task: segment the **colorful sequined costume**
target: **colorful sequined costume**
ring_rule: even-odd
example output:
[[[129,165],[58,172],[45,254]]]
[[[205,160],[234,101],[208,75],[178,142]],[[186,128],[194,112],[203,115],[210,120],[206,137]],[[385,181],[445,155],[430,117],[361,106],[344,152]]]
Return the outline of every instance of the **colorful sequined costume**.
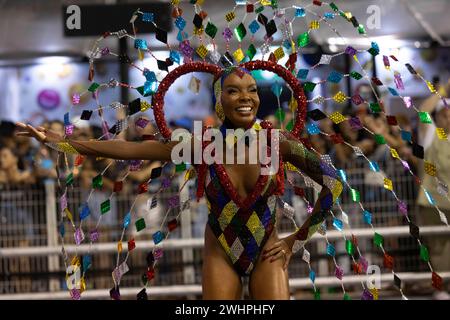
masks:
[[[266,176],[260,175],[259,180],[265,182],[264,190],[253,203],[241,204],[230,195],[226,191],[222,183],[229,183],[229,178],[221,176],[217,169],[217,164],[209,166],[209,174],[207,178],[205,191],[209,210],[208,224],[229,257],[239,275],[249,275],[253,269],[264,245],[275,227],[276,221],[275,215],[276,201],[276,176]]]
[[[242,276],[250,275],[269,237],[276,226],[276,209],[277,195],[282,195],[284,191],[284,166],[280,154],[280,166],[278,172],[273,175],[260,175],[252,192],[243,200],[234,189],[230,192],[231,181],[223,166],[219,164],[215,164],[198,168],[199,174],[199,186],[204,185],[209,211],[208,223],[211,229],[230,259],[237,273]],[[297,140],[285,140],[290,148],[291,161],[310,174],[319,183],[323,183],[331,192],[318,203],[320,207],[319,212],[306,222],[296,233],[297,239],[303,241],[309,239],[326,217],[322,213],[329,209],[342,191],[342,186],[333,170],[318,159],[315,155],[310,152]],[[268,128],[267,124],[263,123],[262,127]],[[202,195],[202,189],[198,195]],[[206,173],[201,171],[206,169]]]

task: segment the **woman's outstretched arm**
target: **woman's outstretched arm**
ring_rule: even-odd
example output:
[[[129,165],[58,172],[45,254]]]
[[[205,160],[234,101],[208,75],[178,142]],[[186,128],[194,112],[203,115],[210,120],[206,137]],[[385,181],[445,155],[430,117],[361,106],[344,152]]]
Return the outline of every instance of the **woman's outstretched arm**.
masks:
[[[83,141],[71,140],[67,142],[78,151],[77,152],[81,154],[114,159],[129,160],[139,159],[140,160],[148,160],[171,161],[171,151],[173,147],[177,142],[172,142],[164,143],[157,141],[150,141],[134,142],[119,140],[91,141]]]
[[[21,123],[16,124],[21,130],[17,135],[24,136],[33,137],[42,143],[58,146],[63,149],[73,150],[83,155],[93,156],[124,160],[132,160],[136,159],[143,160],[149,160],[170,161],[172,148],[178,143],[177,141],[165,143],[154,141],[132,142],[120,140],[90,141],[65,140],[59,135],[42,127],[35,127]]]

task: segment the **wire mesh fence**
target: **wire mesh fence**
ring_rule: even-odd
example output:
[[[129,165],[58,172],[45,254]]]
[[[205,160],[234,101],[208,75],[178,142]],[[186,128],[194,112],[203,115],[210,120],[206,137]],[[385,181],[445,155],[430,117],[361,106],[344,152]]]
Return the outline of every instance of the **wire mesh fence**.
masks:
[[[47,236],[45,210],[45,189],[38,185],[0,185],[0,247],[14,247],[47,246]],[[0,293],[12,293],[38,291],[48,291],[48,280],[39,276],[48,272],[47,258],[43,257],[13,257],[13,258],[0,258]]]
[[[49,232],[56,233],[56,228],[48,229],[48,215],[61,213],[49,212],[47,200],[52,198],[56,207],[58,194],[48,195],[49,189],[42,184],[27,186],[0,186],[0,244],[2,248],[49,246]],[[133,214],[135,218],[144,217],[148,228],[138,233],[132,228],[128,228],[124,238],[124,246],[129,239],[152,242],[152,233],[158,231],[168,208],[168,199],[177,194],[180,186],[178,179],[174,179],[171,186],[157,196],[158,207],[149,210],[149,202],[161,182],[155,181],[150,184],[148,193],[140,195],[136,201],[136,186],[132,185],[127,191],[116,194],[111,198],[111,210],[102,217],[98,229],[100,235],[99,243],[117,243],[121,237],[123,220],[133,204]],[[66,286],[63,258],[59,255],[56,262],[50,263],[50,257],[40,256],[2,257],[0,265],[0,294],[57,291],[64,290]],[[373,223],[375,227],[392,227],[405,225],[404,217],[398,212],[396,199],[383,188],[383,182],[361,161],[352,161],[346,169],[349,184],[360,192],[365,208],[373,213]],[[159,262],[152,286],[164,286],[201,283],[202,248],[185,248],[177,250],[165,250],[163,258]],[[418,244],[410,235],[385,239],[385,248],[395,259],[394,269],[398,272],[427,270],[426,264],[420,260]],[[86,274],[87,289],[104,289],[113,287],[112,273],[117,261],[117,253],[103,252],[92,252],[92,267]],[[208,211],[204,200],[192,200],[188,219],[183,219],[180,227],[169,234],[172,239],[199,238],[203,238]],[[394,182],[394,187],[399,197],[408,204],[410,218],[414,221],[418,210],[415,204],[416,189],[413,177],[404,174],[402,167],[390,162],[380,165]],[[147,268],[146,256],[148,252],[139,250],[131,252],[127,263],[131,270],[122,278],[121,287],[143,287],[142,278]],[[319,276],[334,275],[334,264],[326,252],[326,241],[318,240],[307,244],[306,248],[311,254],[311,266]],[[91,215],[82,228],[87,231],[95,228],[100,214],[100,204],[112,195],[110,190],[95,190],[90,197],[89,203]],[[342,208],[347,214],[352,229],[366,228],[362,218],[361,208],[352,202],[348,190],[344,190],[341,198]],[[75,224],[79,224],[79,210],[91,191],[82,188],[75,182],[74,187],[68,190],[68,207],[74,214]],[[383,266],[383,258],[370,237],[357,242],[369,264]],[[307,216],[305,203],[288,186],[283,199],[295,207],[295,220],[299,226]],[[289,278],[308,278],[308,265],[301,259],[301,255],[294,255],[289,267]],[[336,259],[346,274],[351,274],[351,261],[345,250],[345,240],[332,241],[336,248]],[[279,207],[278,212],[278,233],[292,232],[296,229],[289,219],[284,218]],[[68,229],[63,238],[66,244],[74,244],[74,233]],[[306,187],[306,197],[313,203],[316,191]],[[304,182],[299,175],[292,175],[295,185],[304,186]],[[194,199],[196,184],[190,183],[187,191]],[[166,221],[178,216],[178,210],[171,210]],[[327,229],[333,229],[331,221],[327,221]],[[355,284],[346,290],[359,290]],[[182,295],[178,298],[187,298]]]

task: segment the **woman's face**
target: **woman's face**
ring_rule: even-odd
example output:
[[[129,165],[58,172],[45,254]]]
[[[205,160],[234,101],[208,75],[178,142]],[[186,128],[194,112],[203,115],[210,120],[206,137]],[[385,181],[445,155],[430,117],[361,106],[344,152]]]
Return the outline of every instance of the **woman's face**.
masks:
[[[17,165],[17,159],[15,155],[13,154],[9,148],[2,148],[0,151],[0,168],[4,170],[7,170]]]
[[[236,127],[244,127],[253,121],[256,116],[260,102],[257,90],[256,82],[252,76],[246,73],[241,77],[234,72],[225,78],[222,89],[221,102],[226,119],[227,117]]]

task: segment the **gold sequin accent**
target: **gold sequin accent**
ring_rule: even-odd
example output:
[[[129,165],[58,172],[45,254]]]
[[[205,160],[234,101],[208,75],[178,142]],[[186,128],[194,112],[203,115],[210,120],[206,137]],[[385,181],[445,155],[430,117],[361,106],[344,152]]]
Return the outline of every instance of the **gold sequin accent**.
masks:
[[[218,220],[221,228],[223,231],[226,228],[233,218],[238,209],[234,202],[230,200],[223,209],[219,216]]]
[[[447,140],[447,135],[444,129],[442,128],[436,128],[436,133],[439,139],[443,140]]]
[[[204,30],[203,26],[199,27],[201,28],[194,27],[193,33],[198,36],[201,36],[203,34]]]
[[[393,148],[390,148],[390,151],[393,158],[395,158],[399,159],[399,155],[397,151]]]
[[[81,266],[80,260],[78,256],[74,256],[72,259],[70,264],[74,266]]]
[[[370,291],[372,295],[374,300],[378,300],[378,296],[379,297],[377,288],[373,288],[368,290]]]
[[[230,255],[230,251],[231,252],[229,247],[226,241],[224,234],[222,233],[219,237],[218,239],[227,254]]]
[[[297,167],[296,167],[289,162],[286,162],[285,165],[285,167],[287,170],[296,172],[298,170]]]
[[[140,108],[141,112],[143,112],[153,107],[152,106],[152,105],[146,101],[145,100],[141,100]]]
[[[388,179],[389,178],[384,178],[384,188],[391,191],[393,190],[393,185],[392,180]]]
[[[55,149],[61,152],[72,154],[78,154],[78,152],[70,143],[66,142],[59,142],[61,143],[56,143]]]
[[[424,170],[428,175],[432,176],[436,176],[436,166],[432,163],[428,161],[425,160],[424,163]]]
[[[196,51],[199,56],[203,59],[205,58],[208,52],[206,47],[204,45],[200,45],[197,49]]]
[[[339,112],[337,111],[333,113],[328,117],[334,122],[332,123],[338,124],[346,120],[345,116],[344,116]]]
[[[284,51],[282,47],[278,47],[274,52],[275,58],[278,60],[282,59],[285,55]]]
[[[236,50],[233,54],[234,57],[237,62],[240,63],[245,57],[245,56],[241,48],[240,48]]]
[[[341,91],[339,91],[333,98],[334,101],[338,103],[343,103],[345,102],[347,98],[345,94]]]
[[[253,212],[248,221],[246,225],[252,234],[259,246],[264,236],[265,231],[263,226],[259,218],[256,213],[257,212]]]
[[[315,30],[315,29],[319,29],[320,28],[320,24],[319,21],[315,20],[314,20],[312,21],[311,21],[310,25],[310,29]]]
[[[64,214],[66,215],[70,222],[71,221],[73,224],[73,218],[72,214],[68,208],[65,208],[64,210]]]
[[[231,22],[236,16],[234,12],[230,12],[226,14],[225,17],[225,18],[227,22]]]

